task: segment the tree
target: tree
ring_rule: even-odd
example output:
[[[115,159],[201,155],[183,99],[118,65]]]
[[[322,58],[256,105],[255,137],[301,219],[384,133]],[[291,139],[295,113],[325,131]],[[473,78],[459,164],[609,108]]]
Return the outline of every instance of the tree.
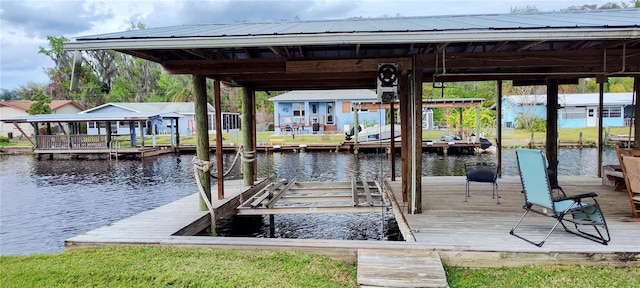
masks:
[[[43,92],[39,91],[33,96],[31,100],[35,101],[29,108],[26,112],[30,115],[45,114],[50,114],[51,112],[51,108],[49,104],[53,101],[49,97],[45,96]]]

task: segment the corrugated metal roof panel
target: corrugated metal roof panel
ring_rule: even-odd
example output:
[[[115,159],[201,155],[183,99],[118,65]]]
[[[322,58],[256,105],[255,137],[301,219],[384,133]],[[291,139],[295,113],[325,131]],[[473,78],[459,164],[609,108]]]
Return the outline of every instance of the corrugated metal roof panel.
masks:
[[[305,90],[288,92],[268,99],[275,102],[284,101],[312,101],[316,100],[318,101],[335,100],[339,99],[346,100],[373,101],[377,101],[377,94],[371,90],[363,89],[348,89],[342,90],[339,89],[335,90]]]
[[[260,35],[312,34],[327,33],[356,33],[377,32],[469,30],[482,29],[529,29],[575,27],[640,27],[640,9],[610,9],[608,10],[535,13],[527,14],[498,14],[409,17],[372,18],[337,20],[289,22],[273,23],[247,23],[196,25],[185,25],[147,29],[80,37],[77,40],[127,38],[145,38],[198,37],[210,37]]]

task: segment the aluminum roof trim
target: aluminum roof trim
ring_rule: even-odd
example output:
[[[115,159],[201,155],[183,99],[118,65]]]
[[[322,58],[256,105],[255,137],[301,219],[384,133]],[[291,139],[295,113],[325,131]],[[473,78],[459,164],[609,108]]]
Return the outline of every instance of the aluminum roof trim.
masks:
[[[620,39],[640,39],[640,26],[631,28],[590,28],[560,29],[504,30],[471,30],[449,31],[413,32],[346,33],[307,34],[287,35],[235,36],[221,37],[147,38],[86,40],[64,43],[64,50],[100,50],[104,49],[123,50],[174,49],[205,48],[280,46],[355,44],[395,44],[418,43],[467,42],[506,41],[550,41]]]

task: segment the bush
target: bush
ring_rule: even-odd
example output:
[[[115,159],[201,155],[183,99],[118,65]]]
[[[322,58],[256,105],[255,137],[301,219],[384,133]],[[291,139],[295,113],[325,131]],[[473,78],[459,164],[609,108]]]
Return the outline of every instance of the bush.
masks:
[[[9,143],[10,141],[10,139],[6,136],[0,136],[0,142],[5,143]]]

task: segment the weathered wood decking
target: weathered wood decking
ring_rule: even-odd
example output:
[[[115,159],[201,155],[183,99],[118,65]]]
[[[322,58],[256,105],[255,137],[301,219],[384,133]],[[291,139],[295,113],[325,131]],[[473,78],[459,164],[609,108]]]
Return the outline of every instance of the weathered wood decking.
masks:
[[[631,213],[626,192],[613,191],[612,187],[603,186],[600,178],[594,177],[573,176],[559,177],[559,181],[565,192],[570,195],[589,192],[596,192],[611,233],[611,242],[605,246],[567,233],[559,226],[542,247],[532,245],[509,234],[510,230],[524,211],[521,207],[524,203],[519,177],[504,177],[498,179],[501,198],[501,204],[496,204],[492,196],[491,184],[470,183],[470,199],[464,203],[465,177],[424,177],[422,183],[423,214],[407,214],[406,203],[402,203],[400,181],[391,182],[389,186],[402,208],[402,214],[405,219],[410,231],[403,230],[403,234],[410,233],[419,244],[438,250],[444,263],[467,266],[499,266],[526,265],[535,263],[546,264],[575,264],[640,265],[640,222],[628,222]],[[541,239],[553,224],[553,219],[536,215],[529,215],[527,219],[534,219],[526,226],[522,226],[530,237]]]
[[[598,200],[601,205],[609,225],[612,239],[608,247],[570,234],[558,227],[541,249],[509,234],[510,230],[522,213],[523,198],[518,177],[503,177],[498,180],[502,204],[496,204],[492,197],[491,185],[483,183],[471,183],[469,201],[464,203],[465,177],[425,177],[422,182],[423,214],[406,215],[406,207],[396,210],[398,223],[402,230],[415,238],[415,242],[347,240],[285,239],[232,237],[184,236],[179,235],[194,235],[193,223],[207,224],[207,212],[198,210],[198,195],[194,194],[177,201],[69,239],[65,241],[66,248],[112,245],[162,245],[232,249],[264,249],[288,251],[295,250],[328,256],[337,259],[358,264],[358,283],[363,286],[408,287],[446,287],[446,276],[440,262],[450,265],[477,267],[512,266],[538,264],[574,264],[628,266],[640,266],[640,222],[627,222],[625,218],[630,215],[626,193],[615,191],[611,187],[603,186],[599,177],[560,177],[559,182],[568,195],[593,191],[599,194]],[[231,209],[239,204],[238,194],[247,187],[225,183],[225,200],[220,201],[214,200],[214,207],[221,209]],[[539,237],[552,225],[549,218],[539,216],[530,230]],[[400,181],[389,183],[390,192],[399,199],[398,204],[403,206],[400,195]],[[252,196],[243,196],[246,200]]]

